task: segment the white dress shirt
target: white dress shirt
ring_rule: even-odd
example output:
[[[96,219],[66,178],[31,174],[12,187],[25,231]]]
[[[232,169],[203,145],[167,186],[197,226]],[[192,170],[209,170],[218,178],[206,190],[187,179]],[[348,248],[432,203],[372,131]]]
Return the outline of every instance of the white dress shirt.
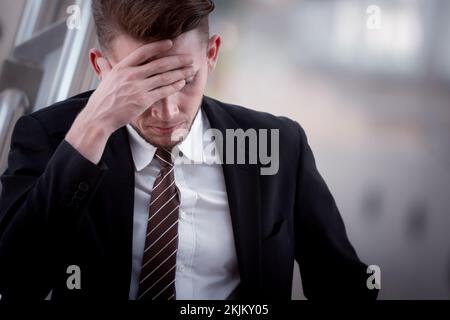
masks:
[[[175,147],[174,153],[177,157],[174,170],[176,184],[181,193],[180,202],[178,231],[179,239],[175,284],[177,300],[200,299],[226,299],[240,283],[234,238],[223,171],[220,164],[210,164],[215,162],[213,156],[204,151],[203,145],[211,144],[212,139],[207,131],[210,127],[209,121],[201,109],[194,120],[191,130],[182,143]],[[160,170],[159,163],[155,156],[156,148],[141,137],[132,126],[127,126],[133,159],[135,166],[135,190],[133,236],[132,269],[129,298],[133,300],[137,298],[149,213],[150,195],[155,180]],[[195,161],[189,165],[186,160]],[[188,157],[183,159],[178,157]]]

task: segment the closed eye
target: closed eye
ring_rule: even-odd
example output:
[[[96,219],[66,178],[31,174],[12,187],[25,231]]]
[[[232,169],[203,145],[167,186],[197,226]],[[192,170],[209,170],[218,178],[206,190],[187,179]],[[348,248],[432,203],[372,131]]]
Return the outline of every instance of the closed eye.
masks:
[[[190,85],[191,84],[195,81],[196,77],[196,76],[195,74],[192,78],[186,79],[186,85]]]

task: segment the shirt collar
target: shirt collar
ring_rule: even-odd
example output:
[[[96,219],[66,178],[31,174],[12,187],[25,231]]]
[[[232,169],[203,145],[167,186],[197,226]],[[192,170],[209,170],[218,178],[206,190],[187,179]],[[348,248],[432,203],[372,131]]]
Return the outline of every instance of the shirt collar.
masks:
[[[180,151],[183,156],[194,163],[200,163],[204,161],[203,152],[204,149],[203,144],[203,138],[205,127],[205,121],[203,112],[201,108],[200,108],[194,120],[190,131],[183,141],[174,148],[174,155],[180,155]]]
[[[203,136],[205,128],[205,116],[201,108],[200,108],[194,120],[190,131],[183,141],[175,147],[172,152],[177,158],[181,156],[185,157],[194,163],[203,162],[204,160],[203,149]],[[131,151],[136,171],[140,172],[151,163],[156,153],[157,148],[145,140],[136,130],[132,125],[128,124],[126,128],[128,132]]]

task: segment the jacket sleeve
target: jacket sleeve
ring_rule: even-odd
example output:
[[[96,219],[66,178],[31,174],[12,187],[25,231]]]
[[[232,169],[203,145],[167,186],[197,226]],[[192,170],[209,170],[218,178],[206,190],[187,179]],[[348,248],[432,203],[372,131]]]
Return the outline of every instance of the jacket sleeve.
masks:
[[[30,115],[19,118],[13,132],[7,170],[1,177],[2,191],[0,198],[0,293],[3,299],[44,299],[52,288],[55,264],[58,254],[57,248],[63,247],[65,237],[82,221],[85,210],[107,170],[106,164],[101,163],[97,166],[85,158],[64,139],[59,145],[52,145],[50,137],[39,120]]]
[[[295,257],[299,264],[305,297],[309,299],[376,299],[379,290],[369,290],[366,283],[369,276],[366,265],[360,261],[346,234],[346,229],[334,199],[327,186],[317,169],[312,151],[308,143],[304,130],[297,123],[300,136],[300,157],[298,167],[296,203],[294,222],[295,246]]]

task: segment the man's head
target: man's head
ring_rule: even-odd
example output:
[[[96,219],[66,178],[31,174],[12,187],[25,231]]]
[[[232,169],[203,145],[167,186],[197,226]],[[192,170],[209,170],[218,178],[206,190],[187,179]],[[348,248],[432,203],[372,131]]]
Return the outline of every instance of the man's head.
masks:
[[[209,29],[208,16],[214,9],[214,3],[209,0],[93,0],[92,5],[94,18],[101,50],[92,49],[90,53],[90,59],[96,73],[102,78],[102,72],[98,65],[98,59],[106,59],[112,68],[138,48],[146,44],[160,40],[167,39],[173,40],[174,45],[167,53],[156,58],[172,55],[185,54],[191,55],[194,60],[195,75],[187,80],[187,85],[179,92],[157,102],[132,124],[146,140],[157,146],[171,147],[175,144],[169,135],[162,133],[154,128],[169,128],[176,125],[180,129],[189,130],[200,106],[209,74],[214,70],[217,61],[221,40],[217,34],[209,38]]]

